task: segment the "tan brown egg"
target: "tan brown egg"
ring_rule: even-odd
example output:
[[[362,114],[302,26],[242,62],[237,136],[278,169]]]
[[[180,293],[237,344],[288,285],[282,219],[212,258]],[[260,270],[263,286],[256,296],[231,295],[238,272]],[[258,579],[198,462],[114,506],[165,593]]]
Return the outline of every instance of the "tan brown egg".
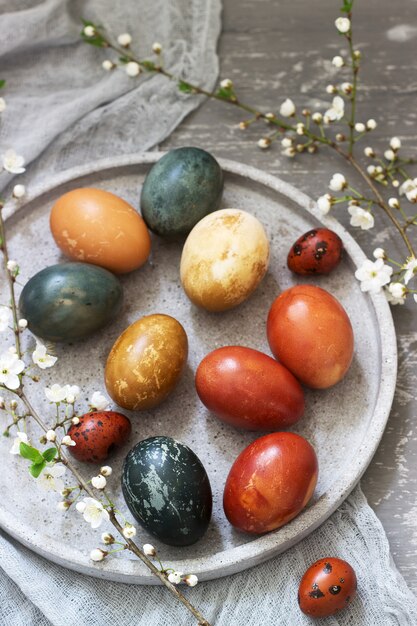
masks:
[[[182,254],[180,271],[182,284],[187,295],[193,303],[209,311],[222,311],[233,308],[245,300],[257,287],[267,271],[269,260],[269,244],[263,226],[252,214],[236,209],[224,209],[212,213],[203,218],[191,231],[185,243]]]
[[[129,272],[138,268],[145,263],[150,253],[151,243],[149,232],[140,214],[129,204],[121,198],[107,191],[93,188],[79,188],[66,193],[57,200],[52,208],[50,216],[50,228],[55,241],[64,254],[73,260],[86,262],[103,267],[117,274]]]
[[[105,382],[108,393],[119,406],[133,410],[145,410],[155,407],[165,400],[178,383],[188,355],[188,342],[185,330],[177,320],[170,316],[162,314],[153,314],[142,318],[130,325],[117,339],[110,352],[107,360],[105,372]]]

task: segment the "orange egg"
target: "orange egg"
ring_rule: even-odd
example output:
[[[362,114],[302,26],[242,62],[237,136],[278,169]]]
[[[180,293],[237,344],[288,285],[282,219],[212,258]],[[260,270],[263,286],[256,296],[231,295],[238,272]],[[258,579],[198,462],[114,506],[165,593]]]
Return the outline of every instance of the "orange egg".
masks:
[[[149,232],[141,216],[132,206],[119,197],[107,191],[93,188],[79,188],[66,193],[57,200],[51,210],[50,223],[52,234],[57,244],[64,254],[72,259],[98,265],[118,274],[132,271],[145,263],[150,253],[151,243]]]

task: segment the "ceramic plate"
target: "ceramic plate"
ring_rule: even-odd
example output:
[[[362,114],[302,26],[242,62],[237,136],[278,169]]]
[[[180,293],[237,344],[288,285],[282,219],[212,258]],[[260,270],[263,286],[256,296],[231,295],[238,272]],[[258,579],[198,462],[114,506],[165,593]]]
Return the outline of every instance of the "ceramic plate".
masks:
[[[285,550],[308,535],[326,519],[348,495],[368,465],[379,443],[390,411],[396,381],[396,341],[391,315],[384,295],[364,295],[354,277],[355,268],[365,259],[363,252],[342,226],[332,218],[320,219],[311,199],[283,181],[243,164],[221,160],[225,175],[225,188],[222,207],[235,207],[253,213],[263,223],[271,244],[271,264],[266,277],[250,299],[235,309],[222,314],[212,314],[195,308],[184,294],[179,281],[180,244],[166,242],[154,236],[151,260],[142,269],[121,278],[125,294],[125,306],[122,314],[114,323],[86,341],[56,348],[59,363],[37,383],[31,384],[30,394],[34,404],[45,413],[48,406],[42,390],[46,383],[79,384],[83,391],[80,407],[87,409],[87,400],[95,390],[104,391],[103,370],[107,355],[114,341],[127,326],[141,316],[158,312],[175,316],[187,331],[190,347],[188,366],[179,386],[164,404],[153,411],[130,413],[133,429],[130,443],[108,462],[115,468],[109,485],[121,510],[126,511],[120,488],[120,469],[124,456],[134,443],[153,435],[169,435],[189,445],[201,459],[209,475],[214,495],[213,517],[206,536],[193,546],[182,548],[164,546],[143,531],[138,534],[140,543],[150,542],[157,545],[164,563],[184,572],[194,572],[202,581],[227,575],[253,566]],[[239,431],[219,421],[202,406],[196,394],[193,379],[197,365],[208,352],[223,345],[239,344],[270,353],[266,338],[266,316],[273,299],[283,290],[299,282],[313,282],[328,290],[340,300],[350,316],[355,334],[355,354],[352,366],[344,380],[332,389],[324,391],[306,391],[306,413],[294,430],[304,436],[316,447],[320,470],[318,484],[312,502],[299,516],[281,529],[256,538],[235,531],[225,518],[222,507],[222,492],[227,473],[240,451],[260,434]],[[125,552],[96,565],[89,560],[89,551],[98,545],[103,527],[93,532],[74,509],[64,515],[56,510],[57,494],[41,491],[28,474],[26,462],[7,453],[12,441],[1,438],[0,503],[0,526],[23,544],[50,560],[77,571],[112,580],[140,584],[154,584],[155,580],[139,561]],[[23,206],[6,213],[11,258],[20,259],[22,284],[43,267],[65,260],[54,244],[48,225],[49,211],[55,199],[68,190],[84,186],[99,187],[114,192],[137,207],[142,182],[152,163],[160,159],[160,152],[113,159],[77,168],[55,177],[40,189],[34,190]],[[292,275],[286,267],[286,257],[290,246],[300,234],[321,223],[335,230],[344,241],[346,252],[343,262],[330,276],[305,279]],[[93,475],[94,468],[85,464],[82,469],[87,476]],[[7,301],[3,284],[0,288],[0,302]],[[26,344],[31,348],[33,341],[27,332]]]

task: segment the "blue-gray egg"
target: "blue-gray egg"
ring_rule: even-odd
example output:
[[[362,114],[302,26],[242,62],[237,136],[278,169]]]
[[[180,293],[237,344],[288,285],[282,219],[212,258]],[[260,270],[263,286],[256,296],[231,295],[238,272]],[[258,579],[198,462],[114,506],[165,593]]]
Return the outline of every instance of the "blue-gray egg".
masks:
[[[82,339],[103,327],[119,314],[122,306],[123,294],[121,283],[112,273],[103,268],[89,264],[72,262],[50,266],[40,271],[27,282],[20,296],[19,305],[20,316],[28,320],[28,327],[35,336],[54,342],[65,342]]]
[[[204,150],[194,147],[184,147],[170,151],[155,164],[147,174],[141,193],[141,209],[142,215],[149,229],[160,236],[173,239],[186,236],[191,230],[203,217],[219,208],[223,189],[223,174],[219,164],[213,156]]]
[[[122,475],[122,489],[125,500],[133,516],[146,530],[168,545],[181,546],[191,545],[200,539],[206,531],[210,521],[212,508],[212,495],[210,483],[204,467],[194,452],[187,446],[167,436],[155,436],[137,443],[125,458]]]

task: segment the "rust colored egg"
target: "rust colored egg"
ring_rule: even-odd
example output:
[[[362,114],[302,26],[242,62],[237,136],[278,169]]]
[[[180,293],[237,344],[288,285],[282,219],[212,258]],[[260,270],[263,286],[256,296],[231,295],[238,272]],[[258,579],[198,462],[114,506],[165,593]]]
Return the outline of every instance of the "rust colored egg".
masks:
[[[318,464],[315,452],[311,444],[298,434],[287,432],[279,432],[266,435],[256,440],[243,450],[234,463],[227,478],[224,492],[223,503],[226,516],[231,524],[240,530],[254,534],[261,534],[281,527],[299,514],[309,501],[316,486],[318,474]]]
[[[328,274],[337,267],[341,260],[343,249],[343,245],[342,241],[338,235],[330,229],[322,228],[310,230],[301,236],[292,246],[288,255],[287,262],[288,268],[293,272],[300,275],[318,275]]]
[[[68,448],[69,451],[77,460],[92,463],[96,463],[104,461],[114,449],[123,445],[129,438],[131,431],[131,425],[130,421],[127,417],[120,413],[112,411],[100,411],[85,414],[79,418],[80,420],[78,424],[72,424],[67,433],[77,444]]]
[[[346,607],[356,595],[357,581],[353,568],[344,560],[332,557],[328,557],[316,561],[305,573],[300,583],[298,595],[299,606],[302,612],[314,618],[327,617]]]
[[[188,351],[188,342],[186,332],[180,323],[173,317],[163,314],[153,314],[144,317],[131,324],[118,338],[110,351],[105,368],[105,382],[108,393],[118,405],[131,410],[146,410],[154,407],[163,402],[176,386],[179,381],[187,359]]]
[[[267,322],[267,331],[268,341],[272,352],[277,359],[294,374],[299,381],[309,387],[320,389],[331,387],[340,381],[348,371],[353,357],[354,339],[352,327],[348,315],[337,299],[325,290],[313,285],[298,285],[283,292],[276,298],[270,309]]]
[[[223,420],[237,427],[252,430],[276,430],[290,426],[300,419],[304,411],[304,394],[299,382],[286,368],[269,356],[250,348],[239,346],[226,346],[213,351],[204,358],[197,369],[195,382],[198,395],[205,406]]]

